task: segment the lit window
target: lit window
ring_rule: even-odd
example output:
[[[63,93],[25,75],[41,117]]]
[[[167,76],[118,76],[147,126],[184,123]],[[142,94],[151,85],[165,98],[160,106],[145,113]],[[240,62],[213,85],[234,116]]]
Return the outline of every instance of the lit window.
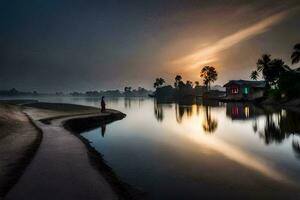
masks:
[[[248,94],[249,93],[249,89],[250,88],[246,87],[244,89],[244,94]]]
[[[232,88],[231,91],[232,94],[238,94],[239,91],[238,88]]]

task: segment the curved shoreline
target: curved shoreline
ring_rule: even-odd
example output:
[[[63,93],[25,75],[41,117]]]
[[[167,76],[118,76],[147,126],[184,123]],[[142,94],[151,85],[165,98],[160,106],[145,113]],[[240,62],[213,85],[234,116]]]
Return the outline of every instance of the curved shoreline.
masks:
[[[96,128],[104,124],[123,119],[126,115],[118,111],[113,110],[109,110],[105,113],[100,113],[98,108],[91,112],[90,107],[87,112],[82,111],[73,113],[62,112],[58,115],[51,115],[47,118],[38,119],[37,117],[43,109],[30,108],[28,113],[26,105],[24,111],[35,126],[42,131],[43,138],[34,155],[29,157],[31,161],[25,168],[23,174],[5,197],[7,199],[19,199],[24,196],[31,199],[51,199],[55,198],[88,199],[136,199],[137,191],[127,184],[121,181],[113,171],[106,163],[102,155],[93,148],[88,141],[79,134],[80,132]],[[50,102],[48,105],[50,111],[55,110]],[[53,192],[57,190],[58,195]],[[58,175],[63,172],[62,176]],[[69,181],[74,178],[73,182]]]
[[[92,145],[91,147],[90,141],[81,135],[81,133],[90,130],[94,129],[102,125],[106,124],[105,125],[122,119],[127,116],[123,113],[119,112],[112,115],[98,116],[81,117],[77,117],[69,119],[62,121],[63,127],[68,130],[80,139],[85,145],[89,152],[89,156],[92,167],[93,166],[101,173],[110,184],[119,197],[119,199],[123,199],[127,200],[132,199],[140,199],[137,197],[141,196],[142,192],[122,181],[116,174],[113,170],[107,163],[102,154],[96,150]],[[79,127],[78,124],[84,125]]]
[[[1,164],[1,178],[0,199],[4,198],[5,196],[10,190],[18,181],[25,171],[27,167],[31,162],[42,140],[42,132],[41,130],[26,113],[22,112],[19,106],[4,103],[0,103],[0,106],[6,106],[15,109],[15,113],[13,114],[9,112],[6,113],[7,117],[11,115],[11,119],[6,120],[12,120],[17,115],[21,115],[24,121],[22,123],[28,127],[18,127],[18,125],[14,124],[15,127],[13,133],[11,130],[3,128],[4,134],[1,139],[4,139],[7,145],[11,146],[9,148],[1,149],[3,151],[4,149],[5,154],[11,156],[8,160],[4,158],[3,162]],[[14,138],[13,140],[9,141],[5,140],[9,137]],[[14,121],[16,123],[20,123],[15,121]],[[27,139],[23,138],[26,137]],[[0,144],[5,145],[6,144]]]

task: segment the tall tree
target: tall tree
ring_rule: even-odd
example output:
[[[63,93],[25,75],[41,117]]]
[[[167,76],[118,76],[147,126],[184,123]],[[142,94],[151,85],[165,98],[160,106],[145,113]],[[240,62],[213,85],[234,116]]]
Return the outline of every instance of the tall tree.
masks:
[[[174,87],[177,88],[179,87],[179,82],[182,81],[182,76],[181,75],[177,75],[175,78]]]
[[[271,55],[267,54],[263,54],[261,58],[259,58],[256,64],[257,69],[257,73],[258,72],[262,73],[262,75],[268,87],[272,85],[276,85],[279,78],[282,73],[291,69],[280,59],[271,59]],[[251,76],[252,78],[252,75],[256,75],[255,74],[251,74]],[[251,73],[256,73],[254,72],[253,72]]]
[[[255,70],[251,72],[250,78],[254,80],[258,80],[257,79],[259,75],[257,71]]]
[[[153,86],[155,87],[153,88],[156,88],[163,85],[165,82],[166,81],[162,78],[156,78],[156,79]]]
[[[212,81],[213,82],[217,80],[217,76],[218,76],[217,72],[215,68],[211,66],[206,66],[202,68],[200,75],[201,78],[203,78],[203,84],[209,89],[210,89],[210,85]]]
[[[299,62],[300,60],[300,43],[299,43],[295,45],[293,49],[294,49],[294,51],[291,56],[292,62],[292,64],[295,64]]]

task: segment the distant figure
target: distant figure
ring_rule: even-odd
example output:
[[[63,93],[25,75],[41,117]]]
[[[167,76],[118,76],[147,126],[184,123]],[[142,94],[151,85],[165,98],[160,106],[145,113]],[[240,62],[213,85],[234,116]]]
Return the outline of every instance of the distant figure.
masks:
[[[101,103],[101,112],[105,112],[106,108],[106,105],[104,100],[104,96],[102,96]]]

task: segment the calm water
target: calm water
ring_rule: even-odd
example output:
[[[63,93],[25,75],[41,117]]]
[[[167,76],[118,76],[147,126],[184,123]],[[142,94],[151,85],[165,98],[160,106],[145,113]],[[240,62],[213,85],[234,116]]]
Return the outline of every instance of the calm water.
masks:
[[[116,109],[126,113],[127,117],[120,121],[114,122],[106,126],[82,134],[97,150],[103,154],[105,159],[122,180],[146,192],[146,199],[191,199],[228,197],[240,199],[245,197],[254,199],[258,197],[281,198],[287,197],[297,189],[300,181],[300,115],[283,109],[259,108],[250,104],[234,103],[223,104],[216,102],[201,102],[201,100],[179,104],[171,103],[157,102],[153,99],[145,98],[118,98],[114,99],[107,99],[107,107]],[[65,102],[87,105],[99,106],[99,99],[89,98],[51,98],[44,101]]]

